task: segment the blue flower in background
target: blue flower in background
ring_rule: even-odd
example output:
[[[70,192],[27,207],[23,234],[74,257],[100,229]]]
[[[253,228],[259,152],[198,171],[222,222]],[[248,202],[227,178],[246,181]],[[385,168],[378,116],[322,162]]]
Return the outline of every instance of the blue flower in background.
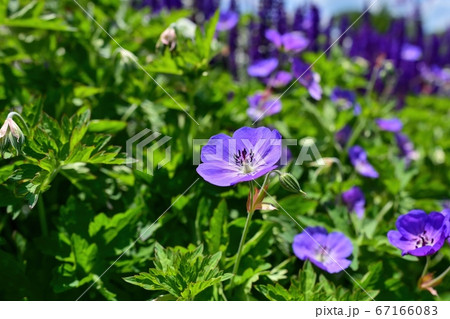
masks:
[[[321,100],[322,96],[322,89],[319,83],[320,81],[320,76],[316,73],[311,70],[310,66],[302,62],[301,60],[294,58],[292,65],[292,71],[295,76],[298,80],[299,83],[306,87],[311,97],[316,100]]]
[[[381,118],[376,120],[376,123],[379,128],[384,131],[395,132],[399,132],[402,130],[403,126],[403,124],[401,120],[397,118],[387,119],[381,119]]]
[[[277,168],[282,153],[281,136],[277,130],[271,130],[265,127],[254,128],[244,127],[235,131],[232,137],[225,134],[219,134],[211,137],[208,142],[201,150],[201,159],[202,163],[197,167],[197,173],[208,182],[217,186],[230,186],[242,182],[256,179]]]
[[[422,56],[422,49],[418,46],[407,43],[406,43],[402,45],[401,54],[401,58],[406,61],[410,61],[412,62],[420,60]]]
[[[218,31],[228,31],[235,27],[238,23],[239,19],[239,14],[233,11],[227,11],[225,12],[221,12],[219,18],[216,29]]]
[[[413,144],[407,136],[401,133],[397,132],[396,134],[395,132],[395,137],[400,153],[400,157],[404,158],[406,162],[406,164],[408,164],[412,161],[417,159],[418,158],[418,154],[415,150]]]
[[[351,241],[344,234],[337,232],[328,233],[326,229],[322,227],[306,227],[303,232],[294,237],[293,248],[294,253],[300,260],[310,260],[313,264],[329,273],[337,273],[349,267],[351,263],[347,258],[352,254],[353,248]]]
[[[346,145],[351,136],[353,131],[351,127],[349,125],[345,125],[344,127],[337,132],[336,132],[335,136],[335,140],[343,147]]]
[[[356,95],[353,91],[347,90],[342,89],[338,87],[334,88],[330,96],[331,101],[337,104],[339,110],[347,110],[353,108],[354,112],[355,115],[359,115],[361,112],[361,106],[357,103],[356,99]]]
[[[441,213],[435,212],[428,214],[421,210],[413,210],[399,217],[396,223],[397,231],[392,230],[388,232],[387,237],[392,245],[402,250],[402,255],[409,254],[415,256],[424,256],[431,255],[438,251],[443,245],[448,235],[448,230],[445,216]]]
[[[265,37],[274,44],[276,48],[281,49],[287,52],[293,52],[297,53],[302,51],[308,47],[309,41],[307,38],[305,38],[301,32],[292,32],[286,33],[282,35],[277,31],[273,29],[270,29],[265,31]]]
[[[369,162],[367,158],[367,155],[365,151],[361,146],[357,145],[355,145],[349,149],[349,154],[350,160],[352,164],[358,173],[363,176],[370,178],[378,178],[379,176],[378,172],[377,172]]]
[[[249,107],[247,110],[247,113],[251,120],[254,121],[260,120],[263,118],[280,112],[282,107],[280,99],[273,98],[269,91],[262,93],[260,92],[248,97]]]
[[[291,82],[293,78],[292,74],[286,71],[279,71],[272,77],[267,81],[267,85],[270,87],[276,88],[280,88],[285,86],[290,82]]]
[[[278,66],[278,59],[274,58],[270,58],[268,59],[260,60],[254,63],[248,67],[247,71],[250,76],[255,77],[259,77],[264,78],[270,75]]]
[[[361,218],[364,216],[365,208],[365,198],[364,194],[360,188],[356,186],[355,186],[342,193],[342,199],[345,204],[350,212],[355,212],[358,217]]]

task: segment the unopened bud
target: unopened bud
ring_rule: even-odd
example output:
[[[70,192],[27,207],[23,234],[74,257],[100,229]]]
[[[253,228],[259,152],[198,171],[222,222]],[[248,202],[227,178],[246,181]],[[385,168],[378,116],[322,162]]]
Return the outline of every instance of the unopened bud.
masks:
[[[15,149],[19,152],[23,143],[25,139],[24,135],[21,129],[13,119],[13,116],[20,116],[17,112],[12,112],[8,114],[8,115],[5,121],[0,130],[0,148],[2,156],[9,144]]]
[[[279,178],[280,184],[282,187],[288,191],[295,193],[302,193],[302,194],[306,195],[306,193],[302,191],[300,185],[297,180],[292,174],[284,172],[281,172],[277,171],[279,174]]]
[[[171,27],[170,27],[161,33],[159,41],[166,46],[168,46],[171,52],[175,47],[177,42],[177,38],[175,29]]]

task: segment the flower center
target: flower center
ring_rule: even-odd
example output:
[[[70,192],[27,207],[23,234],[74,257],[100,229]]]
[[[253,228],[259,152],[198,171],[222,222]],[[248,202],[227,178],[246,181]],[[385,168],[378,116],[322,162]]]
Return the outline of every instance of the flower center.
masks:
[[[254,154],[252,150],[248,151],[245,148],[241,151],[240,149],[235,155],[234,153],[235,164],[240,167],[242,172],[246,174],[253,172],[254,168],[253,170],[252,164],[254,159]]]
[[[316,254],[316,258],[319,262],[323,262],[327,260],[328,259],[327,248],[328,247],[322,246],[324,247],[320,247],[318,253]]]
[[[416,248],[420,248],[426,246],[433,246],[434,244],[434,238],[430,238],[426,235],[426,231],[423,232],[423,233],[419,235],[416,241],[416,245],[415,246]]]

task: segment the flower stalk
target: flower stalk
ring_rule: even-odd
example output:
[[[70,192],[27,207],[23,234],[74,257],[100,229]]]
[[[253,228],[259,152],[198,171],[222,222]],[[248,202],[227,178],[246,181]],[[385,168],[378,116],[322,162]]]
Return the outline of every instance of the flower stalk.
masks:
[[[247,202],[247,217],[243,232],[241,238],[235,262],[233,269],[233,278],[231,284],[232,288],[234,284],[234,279],[239,269],[240,259],[241,261],[243,247],[245,244],[248,233],[250,226],[251,220],[254,213],[257,209],[261,209],[262,205],[262,200],[264,199],[266,190],[268,185],[267,184],[269,177],[270,173],[265,176],[265,178],[260,190],[256,188],[253,181],[249,181],[250,189],[249,196]]]

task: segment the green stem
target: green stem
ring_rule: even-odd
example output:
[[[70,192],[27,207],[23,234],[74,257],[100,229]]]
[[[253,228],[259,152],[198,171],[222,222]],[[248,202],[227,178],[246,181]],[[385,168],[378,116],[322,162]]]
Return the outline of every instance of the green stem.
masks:
[[[378,67],[377,65],[373,70],[366,93],[366,103],[367,101],[368,105],[371,100],[372,93],[374,88],[378,73],[380,69],[379,65]]]
[[[248,232],[253,213],[254,212],[248,212],[248,213],[247,217],[242,236],[240,242],[239,246],[235,263],[233,269],[233,281],[234,283],[234,278],[237,273],[239,266],[241,258],[242,251]]]
[[[42,235],[46,237],[48,234],[48,228],[46,219],[45,208],[42,196],[41,194],[41,198],[38,201],[38,211]]]
[[[442,274],[430,281],[424,284],[424,288],[431,287],[432,287],[440,283],[443,279],[450,271],[450,265]]]
[[[422,273],[421,278],[422,278],[427,274],[429,266],[430,258],[430,256],[426,256],[426,261],[425,266]]]
[[[254,208],[253,205],[254,201],[255,189],[253,181],[250,181],[250,207],[248,212],[246,221],[240,242],[235,262],[233,269],[233,277],[231,283],[231,287],[233,287],[234,283],[234,279],[238,271],[242,253],[243,246],[244,246],[249,229],[250,223],[254,212]]]

